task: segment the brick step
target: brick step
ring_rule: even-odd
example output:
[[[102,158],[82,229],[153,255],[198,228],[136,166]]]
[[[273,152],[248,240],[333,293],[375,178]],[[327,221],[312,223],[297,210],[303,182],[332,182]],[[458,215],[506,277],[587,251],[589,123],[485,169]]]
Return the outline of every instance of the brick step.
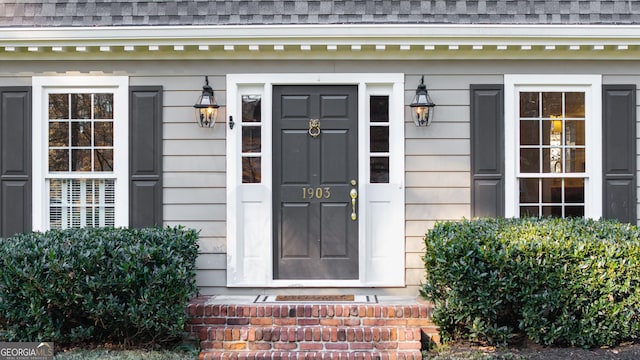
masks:
[[[284,351],[259,351],[237,352],[236,353],[216,351],[201,352],[199,359],[204,360],[302,360],[422,360],[422,355],[420,351],[379,351],[358,352],[336,351],[329,351],[316,352],[310,351],[306,352]]]
[[[412,327],[378,327],[374,326],[350,327],[317,326],[297,327],[281,327],[277,326],[261,327],[241,326],[209,327],[205,333],[200,334],[200,347],[204,350],[224,350],[228,351],[249,350],[280,350],[303,351],[322,351],[345,350],[359,351],[366,350],[370,351],[403,350],[420,350],[422,333],[420,328]]]
[[[185,329],[191,339],[199,341],[203,359],[381,359],[420,359],[423,345],[428,342],[438,342],[438,330],[431,320],[432,305],[417,301],[395,304],[388,302],[381,304],[277,304],[254,304],[246,301],[239,304],[224,303],[222,298],[193,298],[188,308],[189,321]]]
[[[298,305],[294,304],[239,305],[227,304],[208,304],[205,297],[199,297],[191,301],[188,307],[189,314],[192,318],[203,317],[214,319],[243,318],[302,318],[306,317],[321,318],[354,318],[401,319],[430,319],[432,305],[427,304],[393,305],[372,304],[362,305],[324,304],[323,305],[311,304]]]

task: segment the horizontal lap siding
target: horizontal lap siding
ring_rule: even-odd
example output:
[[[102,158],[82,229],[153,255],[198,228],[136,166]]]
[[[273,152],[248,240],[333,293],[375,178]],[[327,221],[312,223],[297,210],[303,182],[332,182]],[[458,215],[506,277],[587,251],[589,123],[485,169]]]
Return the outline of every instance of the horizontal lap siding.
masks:
[[[196,76],[153,77],[132,78],[131,83],[147,82],[161,84],[165,88],[164,131],[164,188],[165,220],[167,224],[183,224],[201,229],[201,255],[198,260],[198,283],[203,293],[225,294],[251,291],[225,288],[226,268],[226,228],[225,217],[226,191],[225,125],[219,124],[213,129],[200,129],[194,124],[192,108],[183,106],[194,101],[204,78]],[[409,121],[405,122],[406,183],[406,289],[388,289],[380,292],[392,294],[416,294],[424,275],[421,257],[423,253],[423,235],[437,220],[469,217],[470,181],[468,86],[473,81],[496,82],[495,75],[438,75],[425,78],[427,86],[437,105],[435,122],[428,128],[417,128]],[[421,73],[406,74],[405,104],[410,102]],[[223,98],[224,77],[209,75],[220,104],[225,104],[227,100]],[[336,72],[351,72],[350,66],[337,67]],[[396,71],[383,67],[370,69],[374,72]]]
[[[470,129],[469,88],[471,84],[500,84],[505,73],[556,73],[597,74],[607,71],[603,79],[604,84],[640,84],[640,70],[631,62],[601,62],[455,61],[315,61],[311,64],[299,61],[165,61],[84,62],[59,62],[5,63],[0,71],[0,86],[30,85],[31,75],[75,73],[82,74],[94,73],[99,70],[105,74],[129,75],[131,86],[160,85],[164,90],[163,129],[163,194],[165,225],[182,225],[200,230],[200,256],[198,260],[198,283],[203,294],[259,293],[265,289],[226,289],[226,159],[225,154],[226,124],[219,124],[213,129],[201,129],[195,123],[192,105],[200,93],[207,74],[219,103],[226,106],[225,87],[227,73],[248,73],[258,71],[267,73],[358,72],[405,72],[405,104],[409,104],[423,74],[430,94],[436,105],[434,122],[427,128],[416,128],[409,119],[409,109],[405,106],[405,133],[406,265],[406,289],[360,289],[362,293],[415,295],[424,275],[421,258],[424,250],[423,235],[437,220],[455,220],[470,216]],[[308,289],[307,292],[345,292],[349,289]],[[295,289],[283,289],[278,292],[301,292]]]
[[[406,282],[410,290],[417,292],[424,277],[424,266],[421,259],[424,254],[424,234],[437,220],[454,220],[470,216],[470,172],[469,85],[474,81],[491,81],[496,79],[489,76],[445,75],[432,76],[427,73],[425,77],[425,83],[432,99],[436,103],[434,119],[430,126],[418,128],[408,120],[405,125],[405,166],[406,256]],[[405,74],[405,104],[409,104],[415,94],[415,90],[422,74]],[[404,117],[410,120],[410,113]]]
[[[199,127],[196,123],[193,105],[199,95],[204,84],[204,75],[209,72],[200,66],[189,69],[194,73],[180,76],[172,75],[166,76],[158,75],[138,77],[134,75],[130,79],[130,84],[162,85],[164,90],[163,159],[164,170],[163,183],[164,225],[181,225],[199,230],[200,239],[199,244],[200,255],[196,263],[197,270],[196,280],[203,293],[218,293],[224,288],[226,279],[226,160],[225,156],[226,138],[225,124],[219,123],[212,129]],[[208,77],[219,103],[225,104],[224,89],[227,77],[213,74]],[[224,122],[224,106],[219,117]],[[159,73],[170,69],[158,67]]]

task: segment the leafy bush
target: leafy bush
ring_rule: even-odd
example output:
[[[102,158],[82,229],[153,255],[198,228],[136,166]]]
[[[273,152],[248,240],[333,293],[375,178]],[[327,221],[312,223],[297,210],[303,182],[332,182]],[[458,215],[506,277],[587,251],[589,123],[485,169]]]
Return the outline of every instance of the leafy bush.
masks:
[[[92,228],[53,230],[43,233],[34,232],[0,240],[0,339],[7,341],[53,341],[64,344],[108,341],[136,345],[174,341],[181,337],[186,319],[185,308],[189,297],[195,294],[195,263],[197,252],[197,231],[177,227],[137,229],[117,228]]]
[[[426,277],[421,293],[436,304],[434,319],[444,339],[460,338],[497,343],[508,343],[517,333],[523,333],[535,342],[546,345],[566,345],[588,347],[617,344],[622,341],[637,339],[640,335],[640,233],[635,226],[605,220],[529,218],[525,219],[488,219],[438,223],[425,237],[426,253],[424,258]]]

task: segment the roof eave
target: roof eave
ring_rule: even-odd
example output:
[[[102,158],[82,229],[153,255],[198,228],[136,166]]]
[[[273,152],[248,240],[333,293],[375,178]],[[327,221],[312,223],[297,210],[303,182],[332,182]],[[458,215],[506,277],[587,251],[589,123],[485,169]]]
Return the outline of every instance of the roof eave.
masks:
[[[321,58],[339,53],[345,56],[361,56],[362,52],[396,50],[403,58],[411,51],[434,51],[444,58],[448,56],[445,52],[463,50],[470,58],[487,57],[504,58],[505,50],[511,51],[511,57],[530,57],[533,52],[544,58],[548,58],[552,50],[559,50],[552,57],[573,57],[577,50],[596,50],[597,56],[614,51],[613,57],[618,58],[620,50],[627,50],[626,57],[636,58],[636,54],[627,51],[640,48],[640,25],[519,25],[403,24],[339,24],[334,25],[261,25],[205,26],[74,27],[0,28],[0,58],[26,58],[39,52],[39,59],[61,56],[73,59],[72,53],[84,59],[90,53],[96,58],[145,57],[149,51],[156,59],[158,54],[162,54],[161,58],[193,58],[211,58],[212,52],[222,59],[232,52],[236,55],[245,51],[253,57],[262,49],[262,55],[280,56],[284,50],[294,59],[297,52],[302,52],[306,58],[310,51]],[[393,57],[392,52],[387,51],[385,56]]]

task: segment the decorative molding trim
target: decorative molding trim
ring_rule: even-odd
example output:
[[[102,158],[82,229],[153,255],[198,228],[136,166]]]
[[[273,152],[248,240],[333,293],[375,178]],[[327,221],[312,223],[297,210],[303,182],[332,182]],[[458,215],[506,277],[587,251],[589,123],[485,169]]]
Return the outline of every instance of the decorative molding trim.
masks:
[[[367,59],[374,53],[385,59],[421,59],[426,49],[437,59],[451,59],[453,49],[457,59],[492,59],[497,58],[560,59],[636,59],[640,57],[640,25],[454,25],[446,24],[410,25],[404,24],[334,25],[183,26],[133,27],[80,27],[4,28],[0,29],[0,59],[12,60],[39,59],[53,60],[92,59],[167,59],[256,58],[273,59],[279,57],[278,53],[284,51],[291,57],[323,59]]]

